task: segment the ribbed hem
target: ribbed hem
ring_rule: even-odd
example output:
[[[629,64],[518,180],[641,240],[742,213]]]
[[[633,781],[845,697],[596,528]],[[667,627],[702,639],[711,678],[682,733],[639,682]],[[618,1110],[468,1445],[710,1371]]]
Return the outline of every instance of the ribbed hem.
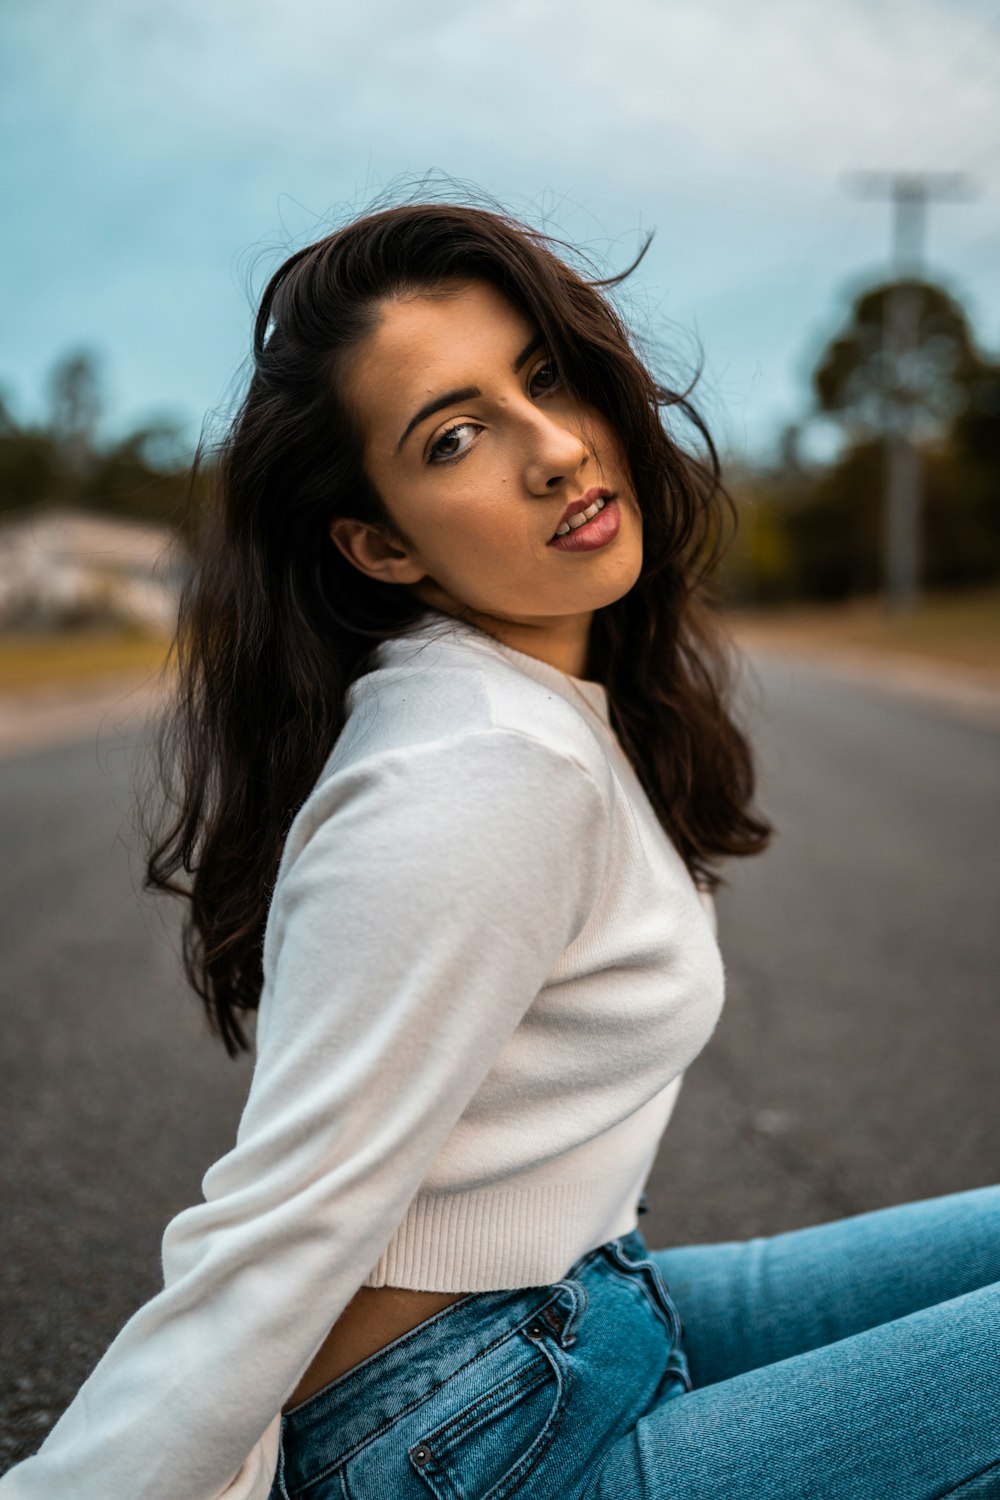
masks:
[[[637,1206],[684,1077],[680,1073],[646,1104],[612,1128],[561,1156],[562,1181],[541,1182],[508,1177],[496,1186],[458,1192],[430,1183],[415,1197],[382,1254],[362,1284],[444,1292],[485,1291],[549,1285],[560,1279],[576,1260],[598,1246],[638,1227]],[[555,1175],[551,1161],[545,1169],[550,1178]]]
[[[643,1184],[616,1183],[614,1212],[608,1216],[609,1184],[607,1176],[591,1181],[444,1196],[418,1195],[363,1285],[446,1291],[483,1291],[552,1284],[581,1254],[636,1227],[638,1196]]]

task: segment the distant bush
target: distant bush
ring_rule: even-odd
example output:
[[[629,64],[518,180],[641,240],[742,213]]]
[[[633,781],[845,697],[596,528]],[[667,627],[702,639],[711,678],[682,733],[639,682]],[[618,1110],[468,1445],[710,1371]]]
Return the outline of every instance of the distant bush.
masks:
[[[50,417],[44,424],[20,425],[0,398],[0,514],[38,506],[79,509],[157,524],[165,524],[190,538],[196,527],[194,514],[204,495],[208,466],[190,495],[190,463],[178,447],[175,430],[167,423],[150,423],[113,442],[99,439],[100,387],[96,357],[83,350],[66,355],[55,365],[50,378]]]

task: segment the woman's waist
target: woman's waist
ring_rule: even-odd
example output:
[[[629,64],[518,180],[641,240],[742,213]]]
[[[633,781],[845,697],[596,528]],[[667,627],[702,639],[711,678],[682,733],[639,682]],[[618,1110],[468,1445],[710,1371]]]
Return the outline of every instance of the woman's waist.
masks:
[[[487,1480],[479,1465],[496,1466],[499,1485],[528,1449],[537,1454],[545,1445],[538,1432],[553,1433],[561,1424],[571,1389],[589,1439],[622,1430],[623,1415],[634,1421],[671,1364],[680,1369],[675,1330],[679,1324],[649,1285],[645,1245],[639,1232],[585,1252],[554,1284],[465,1295],[282,1417],[280,1444],[283,1494],[310,1493],[320,1479],[330,1492],[387,1495],[401,1492],[399,1482],[429,1464],[446,1477],[472,1462],[478,1493]],[[563,1471],[568,1455],[581,1456],[577,1441],[570,1437],[551,1481],[551,1493],[576,1492],[572,1476]],[[587,1318],[587,1337],[578,1338]]]
[[[283,1409],[286,1413],[366,1360],[467,1294],[462,1292],[438,1292],[406,1288],[361,1286],[335,1323]]]
[[[603,1179],[442,1198],[418,1193],[382,1256],[338,1318],[283,1409],[287,1413],[456,1302],[495,1292],[499,1296],[558,1282],[567,1267],[599,1245],[636,1228],[639,1195],[648,1175],[649,1161],[644,1159],[634,1171],[615,1173],[612,1184]]]

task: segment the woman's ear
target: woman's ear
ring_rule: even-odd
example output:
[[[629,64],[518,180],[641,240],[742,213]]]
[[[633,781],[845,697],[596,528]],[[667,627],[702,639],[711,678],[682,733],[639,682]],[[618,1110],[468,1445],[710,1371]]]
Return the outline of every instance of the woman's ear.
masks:
[[[425,576],[425,571],[406,549],[388,538],[382,529],[374,525],[351,518],[335,518],[329,524],[329,533],[332,541],[352,565],[368,576],[383,582],[406,584],[417,582]]]

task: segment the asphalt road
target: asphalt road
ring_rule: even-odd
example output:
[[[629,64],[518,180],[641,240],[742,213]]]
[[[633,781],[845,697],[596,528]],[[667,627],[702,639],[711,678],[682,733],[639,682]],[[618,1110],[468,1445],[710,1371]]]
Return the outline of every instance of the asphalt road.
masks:
[[[947,711],[761,658],[745,689],[745,716],[760,752],[760,803],[779,829],[771,850],[755,860],[731,863],[717,900],[728,979],[727,1003],[715,1035],[686,1078],[649,1187],[653,1210],[641,1223],[651,1245],[743,1238],[996,1181],[1000,1136],[1000,907],[1000,731],[952,717]],[[0,1467],[33,1450],[129,1314],[159,1287],[159,1240],[169,1217],[197,1198],[206,1167],[230,1146],[249,1078],[249,1063],[234,1064],[206,1036],[196,1004],[180,981],[175,915],[138,892],[141,870],[130,813],[136,746],[108,733],[0,762],[2,996],[4,1057],[0,1298],[6,1348],[0,1376]]]

